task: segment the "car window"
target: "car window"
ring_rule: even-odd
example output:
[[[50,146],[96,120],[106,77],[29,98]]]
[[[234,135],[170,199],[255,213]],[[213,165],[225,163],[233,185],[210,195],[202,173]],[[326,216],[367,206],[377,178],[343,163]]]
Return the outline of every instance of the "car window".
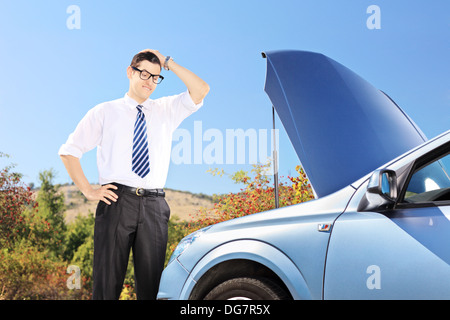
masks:
[[[408,184],[404,197],[404,202],[409,203],[415,203],[435,201],[441,201],[450,200],[450,177],[449,173],[450,163],[450,153],[436,160],[415,171],[412,176]]]

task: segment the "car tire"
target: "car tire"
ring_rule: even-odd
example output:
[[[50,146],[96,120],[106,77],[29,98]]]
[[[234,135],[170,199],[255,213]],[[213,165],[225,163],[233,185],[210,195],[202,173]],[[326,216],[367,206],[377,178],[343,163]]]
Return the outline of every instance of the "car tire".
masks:
[[[283,289],[276,283],[266,278],[253,278],[244,277],[240,278],[235,278],[224,282],[220,284],[213,289],[205,296],[204,300],[280,300],[289,299],[289,297]]]

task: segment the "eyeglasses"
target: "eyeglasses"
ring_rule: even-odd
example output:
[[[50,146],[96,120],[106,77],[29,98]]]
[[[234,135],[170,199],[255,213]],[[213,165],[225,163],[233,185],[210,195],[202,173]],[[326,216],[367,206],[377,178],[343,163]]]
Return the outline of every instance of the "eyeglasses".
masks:
[[[135,67],[131,66],[132,69],[139,72],[140,74],[140,78],[143,80],[147,80],[151,78],[152,78],[152,81],[156,84],[160,84],[164,78],[164,77],[160,75],[156,75],[152,74],[146,70],[141,70]]]

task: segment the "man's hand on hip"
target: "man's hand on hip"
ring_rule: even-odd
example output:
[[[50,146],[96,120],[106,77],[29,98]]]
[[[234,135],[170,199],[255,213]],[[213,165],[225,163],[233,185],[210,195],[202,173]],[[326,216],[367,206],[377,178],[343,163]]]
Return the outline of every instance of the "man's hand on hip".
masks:
[[[85,197],[89,200],[95,200],[102,201],[109,205],[112,203],[110,201],[116,202],[118,198],[117,194],[115,193],[111,190],[109,189],[113,189],[118,190],[117,186],[110,184],[102,186],[98,189],[96,189],[92,188],[84,193]]]

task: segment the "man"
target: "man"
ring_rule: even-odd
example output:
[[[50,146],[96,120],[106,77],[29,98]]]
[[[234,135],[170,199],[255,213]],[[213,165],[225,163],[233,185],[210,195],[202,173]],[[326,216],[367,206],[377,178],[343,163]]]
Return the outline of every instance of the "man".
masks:
[[[156,299],[160,278],[164,265],[170,210],[164,198],[163,188],[166,180],[170,160],[172,133],[185,118],[200,108],[209,90],[209,85],[193,73],[175,62],[170,56],[165,57],[157,51],[148,49],[136,54],[127,70],[127,76],[129,80],[129,89],[123,98],[99,104],[89,111],[59,150],[59,154],[72,180],[88,200],[98,200],[94,234],[93,299],[118,299],[121,293],[131,247],[133,251],[137,299]],[[149,98],[164,77],[160,75],[162,68],[174,72],[183,82],[189,90],[178,95],[153,100]],[[97,163],[101,187],[96,189],[91,186],[84,174],[79,160],[83,153],[97,147]]]

